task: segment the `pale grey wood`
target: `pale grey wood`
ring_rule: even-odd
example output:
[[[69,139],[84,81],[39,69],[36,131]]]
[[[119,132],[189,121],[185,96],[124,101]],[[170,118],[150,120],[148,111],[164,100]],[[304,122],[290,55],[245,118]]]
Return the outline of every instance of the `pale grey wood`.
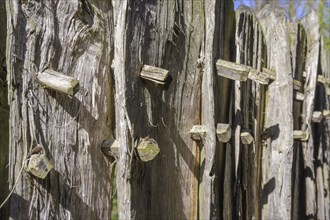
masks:
[[[319,61],[320,42],[319,23],[317,12],[313,11],[301,20],[301,23],[308,34],[307,35],[307,51],[305,67],[306,73],[306,79],[304,87],[304,91],[308,91],[306,94],[303,104],[303,114],[307,117],[305,117],[301,126],[301,130],[303,130],[311,134],[313,133],[312,126],[312,116],[314,109],[314,103],[316,91],[317,80]],[[317,208],[316,197],[317,193],[316,189],[315,178],[316,177],[314,163],[314,138],[312,134],[307,142],[302,143],[304,166],[305,170],[307,169],[312,171],[305,175],[305,216],[317,216]]]
[[[50,89],[69,95],[74,95],[79,89],[79,81],[73,78],[58,72],[51,69],[46,69],[41,72],[37,73],[36,77],[38,82],[44,87]]]
[[[296,102],[297,101],[303,102],[305,98],[305,95],[303,93],[296,91],[293,92],[293,96]]]
[[[307,141],[309,139],[309,135],[307,131],[298,130],[294,130],[293,133],[293,139],[297,139],[303,141]]]
[[[49,1],[22,1],[15,0],[6,2],[8,21],[8,27],[7,50],[6,54],[9,90],[10,114],[9,120],[11,124],[9,150],[9,185],[11,189],[18,178],[18,183],[10,199],[10,219],[110,219],[113,191],[112,183],[113,167],[110,160],[101,153],[100,146],[103,140],[113,138],[114,118],[114,100],[113,96],[114,86],[109,68],[111,63],[113,51],[113,42],[112,33],[113,23],[112,7],[110,1],[68,1],[60,0],[55,2]],[[80,84],[80,90],[72,98],[65,94],[43,90],[36,80],[35,74],[41,71],[47,67],[65,73],[78,80]],[[20,177],[18,175],[27,156],[35,144],[41,144],[45,149],[45,154],[54,167],[43,180],[34,178],[24,171]]]
[[[242,132],[240,136],[241,138],[242,143],[246,145],[248,145],[252,143],[254,139],[252,135],[248,132]]]
[[[302,87],[302,83],[298,80],[293,79],[293,86],[294,90],[300,91],[301,87]]]
[[[216,62],[217,70],[218,75],[234,80],[241,81],[246,81],[249,74],[250,68],[248,66],[231,62],[220,59]]]
[[[330,119],[330,110],[323,110],[323,114],[322,112],[324,118],[328,120]]]
[[[288,38],[287,20],[285,11],[274,6],[266,5],[258,14],[259,21],[263,30],[267,46],[267,68],[276,70],[276,79],[268,87],[268,95],[266,104],[265,127],[278,127],[276,138],[267,139],[267,146],[264,150],[262,156],[262,187],[269,186],[269,190],[265,192],[266,202],[262,203],[261,214],[262,219],[291,219],[292,200],[287,198],[292,194],[292,172],[293,150],[293,119],[292,114],[293,96],[292,75],[290,75],[292,68],[290,60],[290,44]]]
[[[218,140],[218,141],[226,143],[227,142],[231,139],[232,134],[232,130],[230,125],[228,124],[218,123],[217,126],[216,132]]]
[[[323,117],[323,115],[321,111],[314,111],[312,117],[312,121],[316,123],[320,123]]]
[[[276,72],[273,70],[263,67],[262,70],[266,75],[267,73],[267,75],[271,80],[275,80],[276,78]]]
[[[142,138],[137,142],[135,147],[140,160],[144,162],[147,162],[152,160],[159,154],[160,150],[160,149],[157,143],[153,138],[145,137],[146,138]]]
[[[193,140],[203,140],[206,136],[206,131],[207,133],[206,126],[202,125],[194,125],[190,131],[189,132],[190,135]]]
[[[34,154],[29,157],[29,158],[25,168],[26,168],[26,172],[27,172],[38,178],[45,179],[49,172],[53,169],[53,165],[49,160],[45,154]]]
[[[169,75],[169,71],[168,71],[164,69],[147,65],[144,65],[141,71],[140,76],[140,77],[144,79],[149,80],[157,84],[165,85],[167,79]]]
[[[267,74],[263,72],[257,71],[259,70],[253,69],[251,68],[249,72],[248,78],[254,81],[263,85],[267,85],[269,84],[270,76]]]

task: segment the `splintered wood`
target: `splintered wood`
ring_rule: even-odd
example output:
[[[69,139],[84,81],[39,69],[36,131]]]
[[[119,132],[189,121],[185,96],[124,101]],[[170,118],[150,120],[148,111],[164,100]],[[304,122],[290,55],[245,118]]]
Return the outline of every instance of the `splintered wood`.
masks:
[[[74,95],[79,89],[79,81],[71,77],[70,77],[58,72],[51,69],[47,69],[42,72],[37,73],[37,80],[40,84],[46,88],[50,89],[67,94],[68,95]]]
[[[169,76],[169,71],[164,69],[152,66],[146,65],[144,65],[141,71],[140,76],[142,78],[153,82],[157,84],[164,85],[165,85]]]

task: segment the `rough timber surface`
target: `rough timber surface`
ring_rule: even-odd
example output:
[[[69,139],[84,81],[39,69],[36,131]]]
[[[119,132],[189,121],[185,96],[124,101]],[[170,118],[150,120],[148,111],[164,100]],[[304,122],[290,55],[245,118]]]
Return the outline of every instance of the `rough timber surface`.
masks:
[[[172,1],[149,1],[113,1],[116,21],[114,75],[116,82],[116,107],[117,135],[121,151],[118,166],[118,187],[119,217],[124,219],[128,218],[147,219],[187,219],[202,218],[207,219],[218,217],[220,213],[218,202],[219,189],[216,183],[219,178],[216,144],[214,107],[215,67],[216,54],[223,53],[225,45],[229,45],[229,38],[225,41],[225,33],[221,37],[218,27],[223,27],[226,15],[225,10],[230,4],[224,1],[186,1],[182,0]],[[134,138],[148,135],[155,139],[160,147],[160,153],[154,160],[144,164],[133,159],[131,152]],[[143,63],[168,70],[173,78],[171,85],[166,91],[154,89],[152,85],[143,82],[138,77]],[[206,126],[208,132],[205,140],[198,143],[190,139],[189,131],[195,124],[202,124]]]
[[[110,1],[94,0],[92,4],[85,0],[73,1],[60,0],[56,1],[24,1],[15,0],[6,2],[8,18],[7,60],[9,91],[10,115],[9,184],[11,189],[17,178],[20,178],[10,201],[10,219],[110,219],[112,187],[110,162],[101,152],[100,145],[104,139],[112,137],[114,123],[112,90],[113,84],[109,68],[113,53],[112,36],[112,11]],[[68,73],[80,81],[80,91],[73,97],[42,89],[35,80],[34,75],[47,67]],[[38,143],[45,147],[45,153],[55,167],[44,180],[30,177],[25,171],[18,177],[23,162],[29,151]]]
[[[266,105],[265,126],[267,128],[273,127],[278,129],[276,137],[267,140],[267,147],[263,149],[262,158],[263,158],[262,169],[262,188],[268,189],[264,193],[262,207],[262,219],[290,219],[292,205],[290,197],[292,188],[292,172],[293,150],[293,119],[292,115],[293,91],[293,79],[291,74],[292,70],[290,59],[290,43],[287,37],[288,31],[286,13],[284,10],[272,5],[267,5],[258,13],[258,18],[264,34],[267,46],[267,68],[274,69],[277,74],[273,83],[269,85],[268,89]]]

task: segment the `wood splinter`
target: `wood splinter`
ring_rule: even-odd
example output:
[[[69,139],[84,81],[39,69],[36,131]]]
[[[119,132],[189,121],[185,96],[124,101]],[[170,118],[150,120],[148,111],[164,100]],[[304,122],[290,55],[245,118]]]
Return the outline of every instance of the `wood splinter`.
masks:
[[[218,123],[217,126],[216,132],[218,141],[221,142],[225,143],[229,141],[231,138],[232,131],[230,125],[228,124],[224,124]]]
[[[309,137],[309,135],[307,131],[298,130],[294,130],[293,133],[293,138],[296,140],[307,141]]]
[[[248,132],[242,132],[240,136],[241,136],[241,142],[246,145],[248,145],[252,143],[254,139],[252,135]]]
[[[206,127],[203,125],[196,125],[189,131],[189,135],[190,134],[192,139],[196,141],[201,140],[204,138],[205,138],[206,134]]]
[[[312,121],[315,123],[320,123],[323,117],[322,112],[320,111],[314,111],[312,117]]]
[[[152,66],[146,65],[144,65],[141,71],[140,76],[142,78],[153,82],[157,84],[164,85],[169,83],[170,81],[170,76],[169,71],[164,69]]]
[[[79,89],[79,81],[73,78],[58,72],[51,69],[47,69],[42,72],[37,73],[37,77],[36,75],[37,80],[43,87],[70,95],[74,95]]]

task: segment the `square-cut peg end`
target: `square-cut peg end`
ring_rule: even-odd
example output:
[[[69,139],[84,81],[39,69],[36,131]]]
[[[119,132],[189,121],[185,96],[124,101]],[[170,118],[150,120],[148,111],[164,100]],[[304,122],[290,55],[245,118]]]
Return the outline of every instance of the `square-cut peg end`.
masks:
[[[192,139],[196,141],[198,141],[204,139],[206,135],[206,127],[203,125],[194,125],[192,129],[189,131],[189,135],[190,134]]]
[[[225,124],[219,123],[218,122],[216,132],[218,141],[221,142],[225,143],[229,141],[231,139],[232,131],[231,126],[229,124]]]
[[[309,139],[309,135],[307,131],[299,130],[294,130],[293,133],[293,138],[296,140],[307,141]]]
[[[168,87],[172,80],[172,78],[168,70],[157,67],[152,66],[148,65],[144,65],[140,73],[140,77],[145,80],[150,81],[159,85],[164,85],[162,86]]]
[[[26,171],[34,176],[39,178],[44,179],[53,167],[53,166],[45,154],[32,154],[29,159],[28,162],[26,169]]]
[[[252,135],[251,136],[250,132],[242,132],[241,135],[241,142],[246,145],[248,145],[252,143],[254,139]]]
[[[239,64],[232,62],[219,59],[216,63],[217,70],[217,74],[226,78],[233,80],[241,81],[245,81],[247,80],[250,69],[251,68],[245,65]]]
[[[145,137],[140,139],[139,140],[136,147],[135,147],[140,160],[144,162],[150,161],[154,159],[158,154],[160,151],[158,144],[155,139],[149,137]]]
[[[312,121],[315,123],[320,123],[323,117],[323,115],[321,111],[314,111],[312,117]]]
[[[103,141],[101,145],[101,149],[104,154],[110,156],[115,157],[115,158],[119,156],[119,144],[117,140],[115,139],[107,139]]]
[[[328,120],[329,118],[330,120],[330,110],[323,110],[323,117]]]
[[[37,80],[41,86],[45,87],[45,88],[60,92],[69,95],[73,95],[77,92],[79,91],[79,81],[73,78],[51,69],[47,69],[42,72],[37,73]]]

